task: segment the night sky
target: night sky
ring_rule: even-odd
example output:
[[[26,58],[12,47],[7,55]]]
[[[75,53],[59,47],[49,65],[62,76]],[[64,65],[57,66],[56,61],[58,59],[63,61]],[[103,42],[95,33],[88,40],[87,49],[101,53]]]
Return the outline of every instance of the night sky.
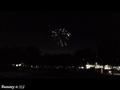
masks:
[[[0,38],[1,36],[0,43],[1,48],[5,45],[9,46],[7,47],[22,46],[33,45],[37,46],[45,52],[52,53],[52,52],[56,53],[63,52],[72,52],[79,49],[90,48],[96,52],[97,48],[101,47],[105,48],[106,51],[112,51],[116,52],[116,54],[120,55],[120,48],[119,43],[120,45],[120,39],[119,41],[120,36],[118,31],[120,28],[120,13],[110,12],[72,12],[63,11],[65,12],[59,11],[55,12],[48,12],[32,11],[17,12],[13,12],[1,11],[0,14]],[[54,29],[59,27],[61,28],[65,27],[72,34],[71,38],[69,42],[69,46],[66,48],[62,48],[58,47],[56,43],[50,38],[50,32],[53,28]]]

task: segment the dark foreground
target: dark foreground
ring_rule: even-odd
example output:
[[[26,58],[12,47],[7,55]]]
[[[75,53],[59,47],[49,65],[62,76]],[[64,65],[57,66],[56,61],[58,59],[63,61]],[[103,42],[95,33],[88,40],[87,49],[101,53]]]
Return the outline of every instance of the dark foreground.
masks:
[[[35,72],[33,71],[29,72],[31,71],[27,72],[22,72],[8,71],[6,71],[2,72],[4,71],[0,72],[0,79],[26,79],[24,80],[33,79],[120,79],[120,76],[116,76],[103,74],[97,73],[96,72],[82,71],[77,72],[71,71],[67,72],[57,71],[35,71]]]
[[[80,85],[85,84],[98,83],[100,81],[109,81],[114,80],[112,81],[120,80],[120,76],[114,76],[106,75],[102,75],[90,72],[63,72],[65,73],[57,72],[53,72],[43,71],[45,72],[41,71],[43,72],[0,72],[0,85],[25,85],[25,88],[34,88],[32,89],[39,88],[47,88],[48,84],[49,85],[52,87],[56,87],[54,86],[55,84],[60,85],[65,84],[63,85],[70,84],[76,84],[76,83]]]

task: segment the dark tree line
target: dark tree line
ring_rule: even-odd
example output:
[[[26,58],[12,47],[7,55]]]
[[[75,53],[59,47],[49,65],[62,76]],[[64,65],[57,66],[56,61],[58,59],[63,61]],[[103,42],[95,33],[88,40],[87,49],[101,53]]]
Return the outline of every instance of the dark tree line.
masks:
[[[96,56],[96,53],[92,52],[93,51],[89,48],[81,50],[76,51],[73,55],[67,54],[54,55],[46,54],[42,55],[42,52],[38,47],[34,46],[28,46],[26,47],[18,47],[10,48],[6,47],[0,48],[0,56],[1,64],[4,63],[18,63],[22,62],[30,64],[52,64],[50,65],[54,64],[58,65],[63,64],[63,65],[74,64],[83,64],[88,62],[93,63],[98,62],[102,64],[109,63],[120,63],[119,58],[118,56],[117,59],[111,58],[111,56],[109,57],[108,58],[109,54],[104,54],[106,52],[101,51],[100,53],[103,52],[103,54],[101,54],[98,53],[98,56]],[[113,61],[110,59],[114,59]]]

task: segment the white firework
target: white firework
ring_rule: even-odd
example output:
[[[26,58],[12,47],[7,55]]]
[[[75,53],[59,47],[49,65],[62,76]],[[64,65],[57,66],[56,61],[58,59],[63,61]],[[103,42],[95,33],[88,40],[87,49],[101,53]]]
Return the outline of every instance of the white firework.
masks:
[[[56,40],[59,46],[64,47],[68,46],[68,42],[71,36],[71,32],[70,34],[65,28],[61,28],[53,30],[51,32],[51,37],[55,40]]]

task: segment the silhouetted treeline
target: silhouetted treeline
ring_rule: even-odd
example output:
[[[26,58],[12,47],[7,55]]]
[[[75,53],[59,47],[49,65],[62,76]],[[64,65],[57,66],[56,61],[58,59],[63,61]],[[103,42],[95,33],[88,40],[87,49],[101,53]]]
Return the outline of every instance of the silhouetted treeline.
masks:
[[[93,51],[89,48],[76,51],[75,53],[71,55],[72,54],[61,54],[57,55],[43,54],[43,53],[38,47],[34,46],[30,45],[32,46],[22,47],[18,47],[10,48],[6,47],[0,48],[0,56],[1,64],[4,63],[4,64],[7,63],[5,64],[9,63],[7,64],[14,63],[19,63],[21,62],[29,64],[50,64],[59,65],[63,64],[61,65],[76,64],[84,64],[88,62],[90,63],[94,63],[97,62],[103,64],[119,64],[120,62],[119,57],[116,57],[112,58],[104,55],[100,55],[96,56],[96,53],[92,52]]]

